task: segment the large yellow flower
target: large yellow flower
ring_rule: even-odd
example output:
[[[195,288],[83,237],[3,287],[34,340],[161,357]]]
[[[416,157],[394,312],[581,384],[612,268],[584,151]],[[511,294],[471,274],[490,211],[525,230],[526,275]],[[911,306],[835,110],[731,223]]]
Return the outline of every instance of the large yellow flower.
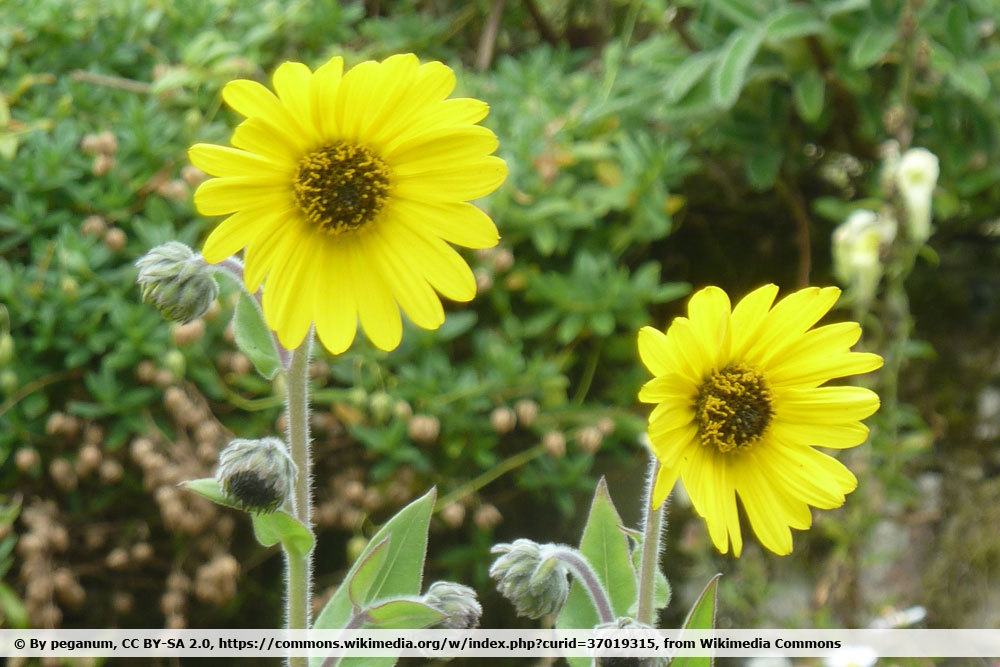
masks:
[[[360,64],[344,73],[342,58],[334,58],[314,72],[301,63],[285,62],[273,73],[274,92],[251,80],[230,81],[223,90],[223,99],[246,119],[234,130],[230,147],[198,143],[189,150],[191,162],[216,178],[204,182],[195,193],[195,206],[203,215],[228,215],[207,239],[202,253],[209,263],[218,263],[245,248],[245,284],[252,293],[262,286],[264,318],[286,348],[298,347],[313,324],[323,345],[336,354],[350,347],[359,323],[374,345],[389,351],[399,344],[402,329],[400,309],[418,326],[434,330],[445,321],[438,293],[456,301],[471,301],[477,288],[470,268],[449,243],[477,249],[495,245],[499,236],[491,219],[469,201],[493,192],[507,176],[506,163],[492,154],[499,144],[493,132],[476,124],[488,114],[488,105],[476,99],[448,98],[456,84],[453,71],[439,62],[420,63],[412,53]]]
[[[879,409],[878,395],[868,389],[849,386],[821,386],[831,379],[873,371],[883,364],[879,355],[849,351],[862,334],[858,323],[842,322],[811,329],[833,307],[841,291],[836,288],[807,288],[789,295],[771,307],[779,288],[769,284],[750,293],[732,309],[727,293],[716,287],[703,288],[690,299],[687,316],[674,319],[666,333],[645,326],[638,334],[639,356],[656,377],[641,388],[639,400],[657,404],[649,418],[649,437],[660,466],[653,493],[653,505],[659,508],[680,476],[698,514],[705,519],[713,544],[725,554],[731,543],[734,555],[739,556],[743,545],[736,500],[738,496],[753,529],[763,545],[781,556],[792,552],[791,528],[806,529],[812,524],[809,506],[827,509],[841,506],[858,481],[842,463],[813,447],[844,449],[864,443],[869,431],[860,421]]]

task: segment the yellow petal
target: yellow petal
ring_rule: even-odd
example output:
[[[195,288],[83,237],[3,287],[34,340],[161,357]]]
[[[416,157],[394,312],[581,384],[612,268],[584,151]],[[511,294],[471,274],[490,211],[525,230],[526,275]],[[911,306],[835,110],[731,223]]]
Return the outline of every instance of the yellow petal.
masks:
[[[311,141],[319,138],[312,112],[311,83],[312,73],[306,65],[298,62],[286,61],[277,68],[272,77],[272,82],[278,98],[287,110],[290,116],[297,120],[297,125]]]
[[[253,292],[259,289],[271,267],[275,258],[284,256],[284,246],[297,244],[306,237],[305,233],[299,231],[302,225],[294,216],[289,216],[283,224],[273,226],[263,231],[249,243],[245,254],[244,277],[244,282],[248,291]]]
[[[694,413],[691,407],[679,402],[671,401],[662,404],[666,409],[659,411],[650,417],[649,432],[652,437],[659,437],[659,435],[693,423],[694,419]]]
[[[476,249],[494,247],[499,239],[499,234],[495,225],[488,215],[471,203],[463,202],[423,202],[404,200],[397,200],[392,203],[392,215],[406,219],[408,225],[412,228],[421,228],[448,242],[464,247]]]
[[[852,422],[840,424],[820,424],[788,422],[775,420],[770,427],[775,438],[788,443],[836,449],[842,449],[854,447],[862,444],[867,440],[869,433],[868,427],[859,422]]]
[[[393,191],[394,196],[417,201],[450,201],[457,200],[466,201],[479,198],[491,193],[503,183],[508,173],[506,163],[497,156],[487,156],[477,160],[464,163],[458,166],[448,166],[421,172],[417,174],[397,175]]]
[[[395,225],[387,226],[382,237],[390,240],[397,254],[407,253],[411,256],[428,282],[440,293],[450,299],[462,302],[471,300],[476,294],[475,279],[470,268],[463,258],[449,246],[438,238],[414,230],[402,220],[397,220]]]
[[[811,327],[833,307],[840,295],[840,290],[835,287],[820,288],[812,287],[800,290],[779,301],[769,313],[756,340],[750,346],[745,358],[758,365],[766,366],[771,359],[777,358],[788,347],[797,342],[799,336]]]
[[[340,82],[343,75],[343,58],[337,55],[317,69],[312,78],[311,92],[312,100],[312,117],[321,136],[325,139],[330,139],[336,136],[337,129],[335,116],[333,111]]]
[[[387,148],[391,147],[394,140],[401,140],[406,138],[408,132],[420,133],[430,129],[428,118],[453,90],[455,85],[455,76],[452,70],[440,62],[434,61],[420,65],[414,74],[412,83],[407,90],[405,95],[398,100],[395,113],[385,118],[381,124],[371,130],[371,140]]]
[[[250,208],[287,208],[290,200],[290,194],[287,185],[276,185],[271,182],[253,178],[239,177],[212,178],[202,183],[195,192],[194,202],[198,212],[204,215],[223,215]]]
[[[669,495],[675,485],[679,470],[675,468],[667,468],[661,465],[658,470],[654,485],[652,497],[652,506],[654,510],[661,507]]]
[[[289,349],[297,348],[305,337],[312,322],[312,307],[316,285],[314,278],[318,269],[314,260],[322,246],[318,232],[303,238],[300,244],[283,246],[284,254],[275,258],[264,286],[262,303],[265,319],[270,327],[276,332],[282,345]]]
[[[260,83],[249,80],[235,80],[227,83],[223,90],[223,98],[230,107],[248,118],[255,118],[264,123],[270,128],[271,132],[302,151],[307,144],[301,125],[273,93]]]
[[[374,229],[367,236],[367,252],[374,258],[394,297],[411,321],[422,328],[433,330],[441,326],[446,318],[439,298],[418,269],[409,262],[406,255],[399,255],[388,241],[382,238],[379,229]]]
[[[856,479],[839,461],[808,447],[786,445],[775,438],[774,442],[762,446],[760,455],[756,456],[757,465],[764,467],[771,479],[785,487],[790,495],[810,505],[823,509],[831,509],[839,507],[844,503],[845,495],[856,487]]]
[[[279,223],[291,212],[274,208],[263,208],[261,209],[246,209],[231,215],[214,228],[204,243],[202,254],[206,262],[213,264],[218,263],[232,256],[251,243],[261,233]]]
[[[879,369],[883,364],[883,359],[878,355],[871,353],[845,352],[823,356],[817,355],[803,360],[796,364],[785,364],[766,373],[768,383],[773,387],[789,387],[793,386],[810,387],[817,386],[831,379],[867,373]]]
[[[755,464],[751,457],[747,457],[733,468],[736,475],[736,489],[755,533],[762,544],[777,555],[786,555],[792,552],[792,539],[786,518],[786,511],[780,498],[775,495],[770,487],[770,483]]]
[[[231,143],[237,147],[268,158],[275,162],[288,165],[293,169],[303,154],[301,148],[294,142],[289,142],[282,134],[277,132],[267,123],[259,118],[249,118],[238,125],[231,138]]]
[[[345,244],[328,243],[316,278],[324,287],[316,290],[314,296],[314,311],[316,315],[317,334],[324,347],[333,354],[341,354],[349,348],[355,338],[358,324],[357,305],[354,293],[353,279],[350,272]]]
[[[677,372],[697,382],[701,381],[712,369],[712,364],[706,353],[705,348],[699,341],[691,323],[687,318],[679,317],[674,319],[667,333],[670,354],[678,361]]]
[[[730,300],[727,294],[718,287],[710,286],[696,292],[691,298],[688,304],[688,316],[695,338],[704,351],[704,357],[709,368],[716,368],[728,361],[729,349]]]
[[[668,343],[666,334],[650,326],[643,326],[638,333],[638,349],[640,358],[645,366],[655,375],[663,375],[672,370],[670,366],[671,358],[668,353]]]
[[[372,261],[366,254],[362,245],[356,241],[348,243],[348,254],[350,267],[361,325],[368,337],[376,347],[386,351],[391,351],[399,345],[402,333],[402,325],[398,306],[393,299],[379,272],[372,270]]]
[[[239,149],[203,143],[199,143],[189,148],[188,155],[191,163],[208,174],[221,177],[234,176],[257,177],[261,176],[278,181],[291,178],[292,168],[291,164],[282,164],[263,156]]]
[[[861,420],[873,414],[880,405],[879,396],[869,389],[858,387],[837,386],[802,389],[795,388],[787,389],[777,388],[773,389],[776,418],[781,421],[823,424],[838,424]]]
[[[418,136],[403,143],[383,155],[397,175],[409,175],[437,169],[442,165],[451,166],[466,162],[474,161],[495,151],[498,146],[497,136],[490,130],[482,126],[475,125],[463,127],[450,127],[438,129]]]
[[[673,468],[689,460],[692,450],[696,447],[701,447],[695,441],[697,430],[694,424],[688,424],[670,431],[649,433],[650,442],[654,453],[663,466]]]
[[[778,292],[778,287],[773,284],[767,284],[751,292],[741,299],[734,308],[731,316],[732,350],[734,357],[744,354],[749,345],[756,339],[757,333],[765,321],[772,303]]]
[[[668,373],[648,381],[641,389],[639,393],[639,400],[648,403],[658,403],[671,399],[680,399],[686,402],[690,402],[696,391],[696,387],[686,378],[676,373]]]

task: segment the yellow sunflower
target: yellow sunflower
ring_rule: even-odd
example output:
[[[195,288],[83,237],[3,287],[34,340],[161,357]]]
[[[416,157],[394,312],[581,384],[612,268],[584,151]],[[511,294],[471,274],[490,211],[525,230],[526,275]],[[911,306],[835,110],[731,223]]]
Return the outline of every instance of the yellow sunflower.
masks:
[[[705,519],[712,541],[720,552],[740,555],[743,543],[736,501],[738,496],[753,529],[763,545],[780,556],[792,552],[791,528],[806,529],[811,525],[810,506],[825,509],[840,507],[858,480],[841,462],[813,448],[843,449],[865,442],[869,429],[859,421],[878,410],[880,398],[868,389],[849,386],[821,386],[831,379],[873,371],[883,365],[879,355],[850,351],[862,333],[858,323],[846,322],[811,328],[833,307],[841,292],[836,288],[808,288],[793,293],[772,306],[779,288],[767,284],[744,297],[733,309],[726,293],[715,286],[702,289],[689,300],[687,317],[675,318],[665,333],[646,326],[638,334],[639,356],[655,377],[641,388],[640,401],[657,404],[649,418],[649,438],[660,465],[653,492],[653,507],[660,507],[680,476],[698,514]]]
[[[233,132],[230,147],[198,143],[188,151],[193,164],[215,177],[200,185],[193,198],[201,214],[227,216],[207,238],[202,252],[207,262],[218,263],[246,248],[244,282],[251,293],[262,287],[265,319],[287,349],[299,346],[313,324],[323,345],[335,354],[346,350],[353,342],[359,323],[371,341],[382,350],[393,350],[400,342],[402,329],[400,309],[418,326],[434,330],[445,321],[439,294],[456,301],[470,301],[476,293],[475,279],[468,265],[449,243],[471,248],[492,247],[499,237],[491,218],[469,202],[493,192],[506,178],[506,164],[493,154],[499,144],[493,132],[476,124],[488,114],[488,105],[476,99],[448,98],[456,84],[453,71],[438,61],[421,64],[412,53],[359,64],[344,73],[342,58],[335,57],[314,72],[301,63],[285,62],[273,74],[274,93],[257,81],[233,80],[223,89],[223,99],[246,119]]]

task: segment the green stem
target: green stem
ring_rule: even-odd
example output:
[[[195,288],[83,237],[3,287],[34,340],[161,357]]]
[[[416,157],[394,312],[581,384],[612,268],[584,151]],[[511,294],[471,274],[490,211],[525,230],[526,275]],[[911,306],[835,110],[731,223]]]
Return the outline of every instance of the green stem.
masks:
[[[587,592],[592,602],[602,624],[607,624],[615,621],[614,611],[608,594],[592,567],[583,555],[578,550],[568,547],[560,546],[554,550],[553,557],[568,565],[575,576]]]
[[[294,493],[294,513],[297,520],[311,530],[311,464],[308,416],[308,370],[312,336],[311,331],[300,347],[293,351],[287,375],[287,393],[286,414],[288,429],[287,437],[291,456],[297,468],[297,475]],[[310,625],[312,554],[298,555],[286,551],[285,556],[287,580],[286,613],[286,626],[290,629],[307,629]],[[288,664],[292,667],[308,667],[307,657],[291,657]]]
[[[655,627],[654,610],[654,599],[656,575],[659,565],[660,542],[663,523],[664,508],[653,509],[652,500],[659,463],[655,456],[651,455],[649,474],[644,502],[644,533],[640,565],[637,622]]]

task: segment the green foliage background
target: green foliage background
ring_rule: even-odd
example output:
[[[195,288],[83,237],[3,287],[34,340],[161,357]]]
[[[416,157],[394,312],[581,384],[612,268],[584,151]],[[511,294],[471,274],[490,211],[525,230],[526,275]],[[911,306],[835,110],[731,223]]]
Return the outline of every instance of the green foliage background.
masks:
[[[195,546],[166,532],[125,451],[134,437],[174,428],[162,410],[162,387],[136,381],[136,365],[149,359],[204,396],[223,425],[241,438],[273,433],[282,388],[217,367],[234,290],[223,290],[222,311],[199,340],[179,347],[157,312],[139,302],[132,263],[150,247],[174,238],[197,246],[214,222],[196,216],[189,199],[160,187],[180,176],[187,146],[199,141],[225,143],[236,117],[221,105],[220,87],[234,77],[264,78],[286,58],[315,65],[338,53],[353,63],[406,50],[457,68],[460,93],[486,99],[511,175],[503,189],[482,204],[496,220],[513,264],[493,253],[470,257],[485,289],[470,306],[453,305],[440,332],[407,331],[400,349],[387,355],[362,344],[330,364],[317,395],[346,428],[335,448],[318,443],[319,474],[349,462],[365,467],[365,485],[382,493],[404,468],[411,473],[407,496],[433,485],[470,509],[494,503],[507,519],[496,527],[439,522],[431,545],[431,573],[467,582],[484,593],[487,627],[519,625],[485,580],[488,545],[518,536],[575,541],[598,472],[607,472],[619,508],[627,507],[645,467],[638,438],[645,418],[634,397],[645,375],[635,355],[635,331],[646,323],[665,324],[692,287],[716,283],[737,294],[768,280],[791,289],[808,274],[814,284],[829,283],[829,232],[852,210],[877,201],[880,146],[889,139],[926,147],[942,159],[934,213],[939,232],[909,283],[919,339],[899,348],[903,402],[883,412],[862,471],[863,489],[796,544],[796,556],[780,562],[752,549],[738,565],[712,555],[700,525],[682,505],[675,512],[668,574],[702,586],[707,573],[723,568],[722,615],[733,624],[864,622],[886,605],[926,604],[936,624],[984,626],[980,598],[922,586],[920,568],[903,569],[909,584],[869,597],[840,594],[865,580],[867,538],[882,519],[904,525],[921,507],[920,474],[943,474],[945,508],[970,464],[985,486],[1000,466],[977,432],[977,393],[996,379],[991,331],[998,323],[996,213],[1000,205],[1000,44],[997,0],[811,0],[464,2],[313,2],[8,0],[0,2],[0,292],[15,350],[0,369],[0,483],[10,496],[54,498],[72,531],[90,522],[111,522],[126,534],[134,521],[149,525],[159,558],[142,573],[155,581]],[[46,432],[46,420],[56,410],[104,427],[103,449],[126,464],[122,483],[56,491],[45,474],[53,457],[75,457],[76,446]],[[269,624],[277,618],[279,594],[264,583],[278,572],[277,558],[262,557],[242,522],[234,548],[241,561],[261,562],[231,605],[195,614],[193,623]],[[344,529],[320,532],[320,586],[336,584],[347,567],[351,532],[369,537],[388,509]],[[958,505],[931,517],[921,554],[947,573],[950,554],[935,554],[938,531],[963,535]],[[524,398],[541,404],[538,419],[504,435],[491,426],[490,412]],[[111,130],[119,143],[112,170],[99,176],[80,145],[85,134]],[[398,401],[440,421],[440,436],[432,446],[412,441]],[[121,249],[80,229],[89,215],[99,215],[126,234]],[[888,298],[870,313],[871,349],[888,350]],[[1000,546],[983,535],[972,578],[996,575]],[[615,423],[596,455],[579,445],[579,434],[607,417]],[[538,444],[550,430],[567,434],[568,453],[554,457]],[[112,617],[100,603],[85,617],[68,615],[65,624],[105,625]],[[14,464],[16,450],[36,448],[43,462],[26,473]],[[153,628],[163,619],[149,607],[117,622]],[[513,456],[520,456],[505,476],[482,486],[476,480]],[[84,584],[99,600],[105,580],[95,573]],[[502,7],[494,42],[485,27],[497,6]]]

